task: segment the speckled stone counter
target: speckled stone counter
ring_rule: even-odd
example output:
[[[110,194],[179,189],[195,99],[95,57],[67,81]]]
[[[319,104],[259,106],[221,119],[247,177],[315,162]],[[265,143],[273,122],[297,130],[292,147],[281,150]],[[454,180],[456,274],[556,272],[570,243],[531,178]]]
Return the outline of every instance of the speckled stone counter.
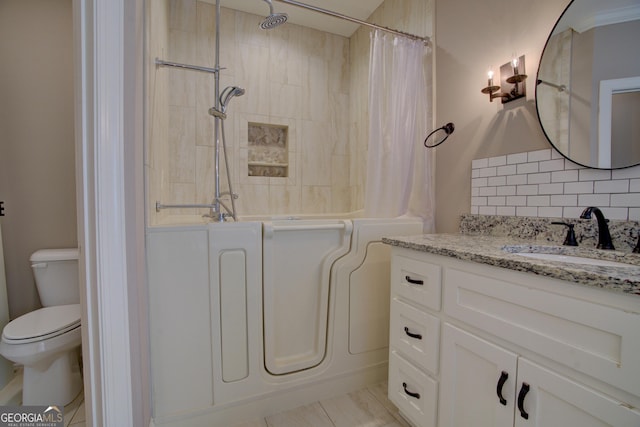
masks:
[[[527,272],[617,292],[640,295],[640,254],[620,251],[607,251],[585,246],[575,247],[562,246],[553,242],[542,242],[530,239],[519,239],[512,237],[464,234],[433,234],[382,238],[384,243],[391,245],[472,262],[476,262],[518,271]],[[610,266],[586,265],[528,258],[517,253],[549,253],[608,260],[630,264],[624,267]]]

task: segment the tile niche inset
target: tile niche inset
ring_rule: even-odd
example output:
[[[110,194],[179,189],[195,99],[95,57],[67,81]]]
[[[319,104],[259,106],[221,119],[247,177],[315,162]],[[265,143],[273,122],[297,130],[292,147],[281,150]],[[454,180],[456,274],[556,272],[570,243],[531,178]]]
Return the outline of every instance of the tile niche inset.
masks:
[[[248,175],[256,177],[288,177],[288,127],[270,124],[254,123],[248,123]]]

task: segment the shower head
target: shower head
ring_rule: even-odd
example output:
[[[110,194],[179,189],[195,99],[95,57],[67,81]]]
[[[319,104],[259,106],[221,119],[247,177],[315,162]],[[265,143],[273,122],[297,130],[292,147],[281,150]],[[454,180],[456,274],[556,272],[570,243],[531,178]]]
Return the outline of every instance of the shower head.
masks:
[[[239,87],[233,86],[229,86],[224,89],[221,93],[219,98],[220,104],[220,108],[213,107],[208,110],[209,114],[215,117],[223,120],[227,118],[226,111],[227,106],[232,97],[244,95],[245,91],[244,89]]]
[[[260,25],[260,28],[266,30],[271,29],[283,24],[287,21],[288,17],[287,13],[275,13],[271,0],[263,0],[269,4],[270,12],[269,16],[266,17]]]

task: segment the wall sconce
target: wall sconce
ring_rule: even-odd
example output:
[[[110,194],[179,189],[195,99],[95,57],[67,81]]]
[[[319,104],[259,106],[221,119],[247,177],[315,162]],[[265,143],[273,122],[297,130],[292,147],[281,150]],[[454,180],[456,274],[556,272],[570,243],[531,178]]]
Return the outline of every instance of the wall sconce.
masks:
[[[515,56],[510,62],[505,64],[500,67],[500,73],[501,77],[500,86],[494,84],[494,71],[490,69],[488,73],[488,85],[480,91],[483,93],[488,94],[491,102],[496,98],[501,98],[503,104],[526,96],[526,84],[524,83],[527,77],[527,74],[520,74],[521,69],[524,73],[525,67],[525,57],[523,55],[519,57]]]

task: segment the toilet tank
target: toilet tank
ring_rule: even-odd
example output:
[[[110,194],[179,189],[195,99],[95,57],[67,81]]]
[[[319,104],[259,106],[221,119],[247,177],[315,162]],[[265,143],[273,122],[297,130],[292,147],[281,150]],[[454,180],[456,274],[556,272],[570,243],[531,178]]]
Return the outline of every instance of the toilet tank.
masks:
[[[33,253],[30,259],[38,292],[41,302],[44,307],[79,303],[79,283],[78,260],[78,248],[71,249],[45,249],[39,250]]]

